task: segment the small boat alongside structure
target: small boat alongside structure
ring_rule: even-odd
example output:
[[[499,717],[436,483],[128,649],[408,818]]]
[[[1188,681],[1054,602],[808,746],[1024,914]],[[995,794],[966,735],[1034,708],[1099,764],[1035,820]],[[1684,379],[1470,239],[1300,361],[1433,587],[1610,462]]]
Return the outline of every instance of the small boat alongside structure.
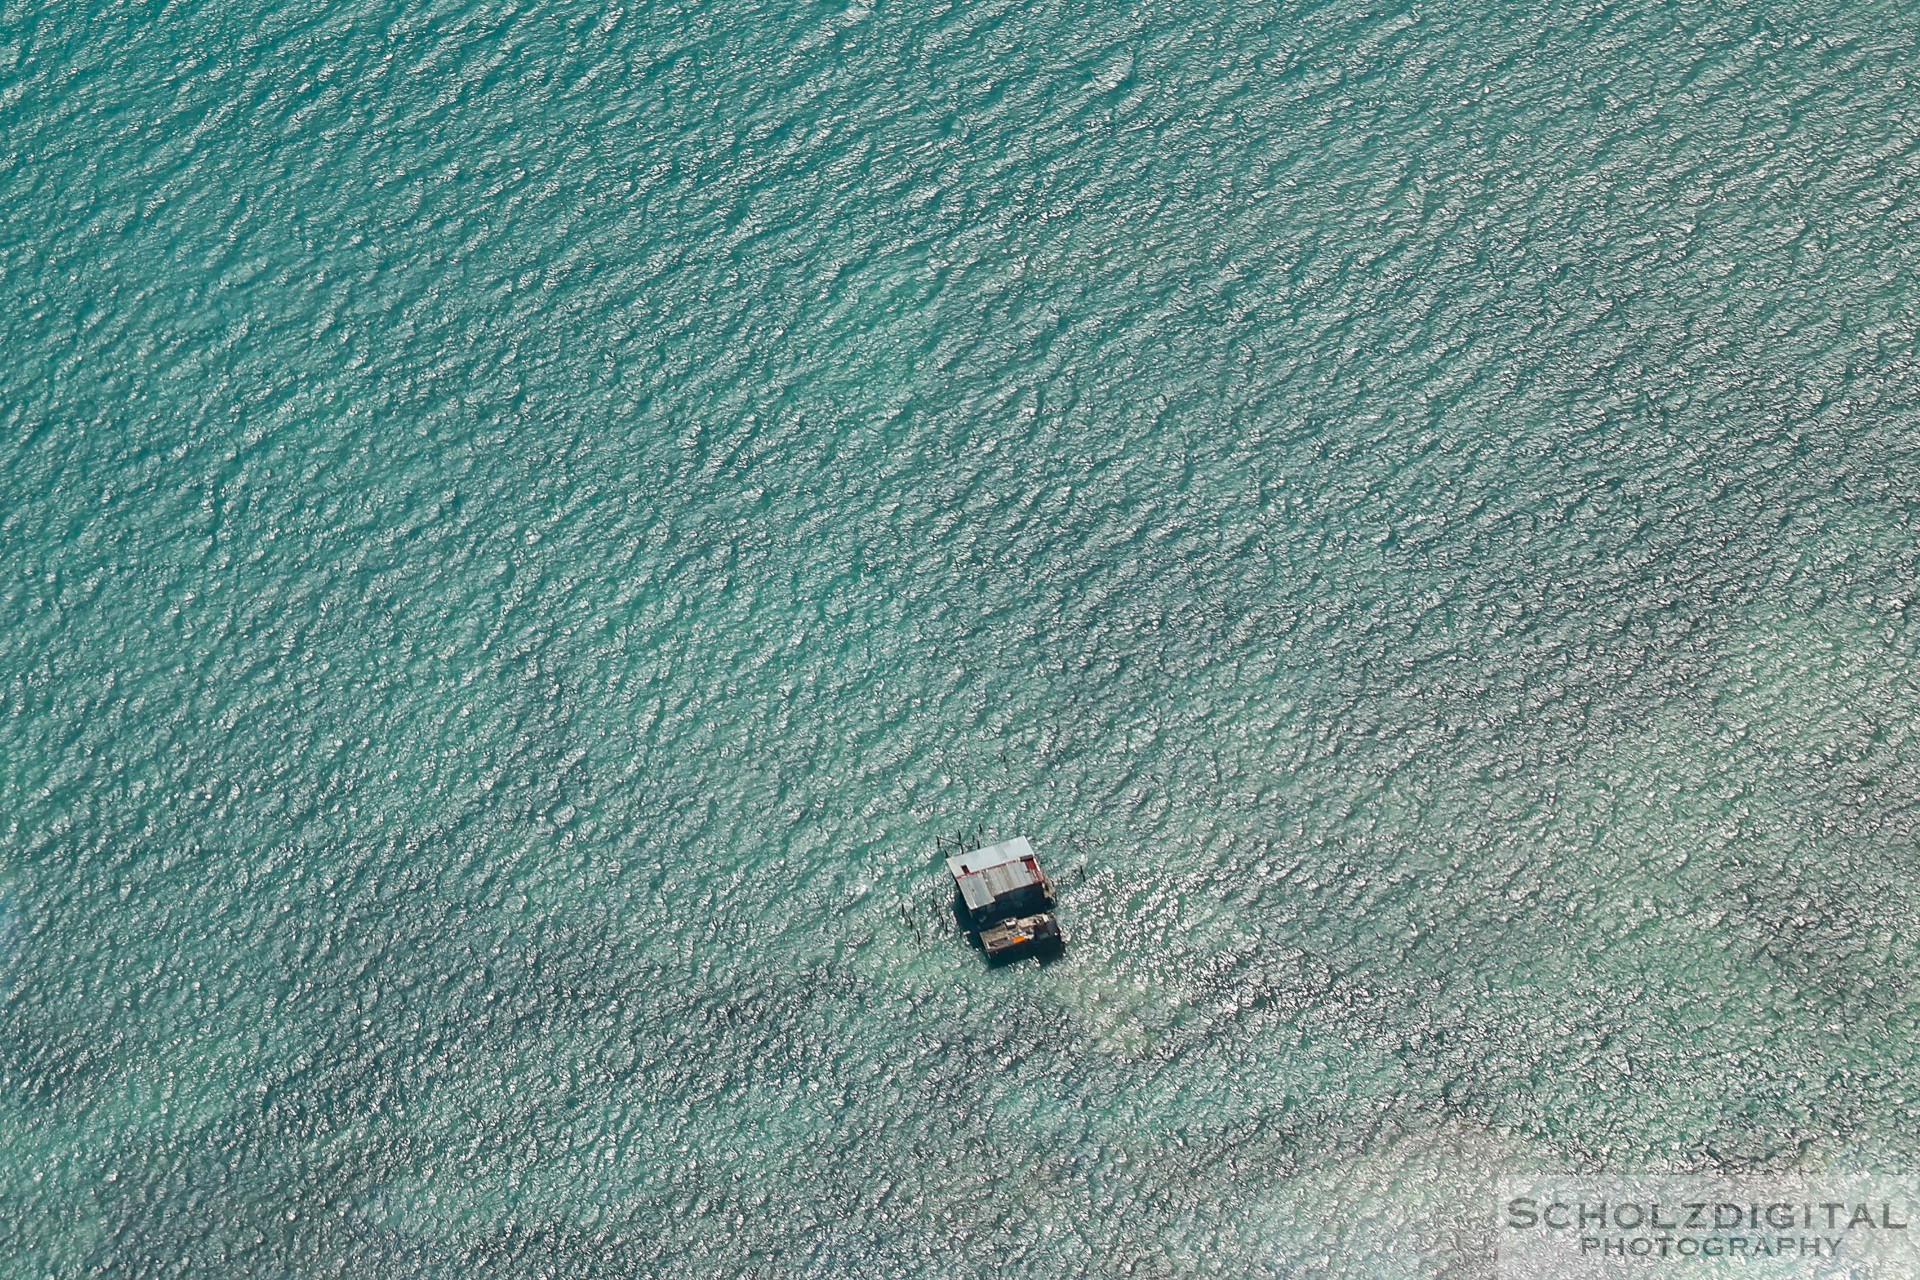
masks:
[[[1062,945],[1064,937],[1052,910],[1055,904],[1054,884],[1041,869],[1029,841],[1023,837],[1014,838],[956,854],[945,860],[955,883],[960,908],[976,930],[983,949],[991,960]]]

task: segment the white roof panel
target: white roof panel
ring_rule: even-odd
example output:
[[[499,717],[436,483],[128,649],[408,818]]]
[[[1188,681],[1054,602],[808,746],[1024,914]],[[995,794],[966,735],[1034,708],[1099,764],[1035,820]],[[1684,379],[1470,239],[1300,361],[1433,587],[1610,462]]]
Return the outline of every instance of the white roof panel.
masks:
[[[958,879],[985,869],[1019,861],[1033,856],[1032,848],[1026,837],[1016,837],[948,858],[947,863],[951,874]]]

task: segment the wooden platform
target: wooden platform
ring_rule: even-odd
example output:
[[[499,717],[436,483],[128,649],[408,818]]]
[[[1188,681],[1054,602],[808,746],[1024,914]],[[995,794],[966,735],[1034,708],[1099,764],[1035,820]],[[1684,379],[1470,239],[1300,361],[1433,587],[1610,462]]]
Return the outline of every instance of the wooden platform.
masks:
[[[1012,918],[982,929],[979,935],[983,948],[990,959],[1062,945],[1063,935],[1056,919],[1049,911],[1033,915]]]

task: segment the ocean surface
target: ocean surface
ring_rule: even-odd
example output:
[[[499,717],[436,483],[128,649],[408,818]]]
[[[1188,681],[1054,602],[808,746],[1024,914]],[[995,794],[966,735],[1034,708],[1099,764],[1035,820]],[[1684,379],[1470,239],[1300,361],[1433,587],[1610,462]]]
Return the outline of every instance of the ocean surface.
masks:
[[[1901,1171],[1920,1149],[1920,3],[1100,3],[1090,0],[577,3],[7,0],[0,4],[0,1276],[778,1279],[1488,1277],[1492,1180],[1514,1169]],[[937,838],[1027,834],[1062,886],[1063,958],[990,970],[954,927]]]

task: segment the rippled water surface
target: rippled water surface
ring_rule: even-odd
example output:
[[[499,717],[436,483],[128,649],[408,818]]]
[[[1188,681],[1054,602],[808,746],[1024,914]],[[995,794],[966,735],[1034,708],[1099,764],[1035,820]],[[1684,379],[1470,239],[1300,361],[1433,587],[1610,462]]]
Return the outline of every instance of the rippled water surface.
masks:
[[[0,1274],[23,1277],[1484,1277],[1487,1187],[1515,1168],[1898,1169],[1920,1131],[1916,540],[1920,498],[1920,6],[1910,2],[1515,4],[707,3],[4,3],[0,32]],[[953,929],[933,842],[967,827],[1030,836],[1063,886],[1066,956],[989,972]]]

